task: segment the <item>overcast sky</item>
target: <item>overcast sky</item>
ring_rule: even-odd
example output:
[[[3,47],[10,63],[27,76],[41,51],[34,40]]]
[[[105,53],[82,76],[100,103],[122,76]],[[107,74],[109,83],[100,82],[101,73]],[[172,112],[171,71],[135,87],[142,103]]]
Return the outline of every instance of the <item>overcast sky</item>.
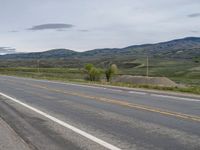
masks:
[[[0,52],[7,52],[13,52],[13,48],[19,52],[42,51],[55,48],[66,48],[79,51],[83,51],[98,48],[124,47],[137,44],[152,43],[190,36],[200,36],[200,0],[0,0]]]

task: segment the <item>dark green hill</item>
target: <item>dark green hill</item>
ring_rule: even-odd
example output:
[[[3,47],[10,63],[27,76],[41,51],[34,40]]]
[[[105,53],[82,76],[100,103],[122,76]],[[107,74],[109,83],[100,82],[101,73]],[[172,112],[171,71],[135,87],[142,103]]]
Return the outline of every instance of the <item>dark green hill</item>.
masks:
[[[146,56],[149,56],[153,61],[156,58],[157,61],[166,59],[171,60],[188,60],[196,63],[200,63],[200,38],[192,37],[180,39],[160,43],[152,44],[136,45],[123,48],[115,48],[111,49],[107,48],[103,49],[98,49],[82,52],[77,52],[72,50],[64,49],[55,49],[43,52],[27,53],[9,54],[0,56],[0,67],[16,67],[20,66],[25,67],[33,67],[37,66],[37,60],[41,60],[41,67],[78,67],[82,66],[86,63],[94,63],[95,65],[104,66],[110,62],[116,63],[119,67],[124,68],[131,68],[139,66],[145,63]],[[135,60],[140,60],[139,62]]]
[[[159,57],[164,58],[162,57],[169,58],[192,58],[198,56],[200,56],[200,38],[193,37],[189,37],[187,38],[174,40],[166,42],[159,43],[153,44],[136,45],[127,47],[120,49],[100,49],[83,52],[84,56],[97,56],[95,57],[102,56],[121,56],[119,57],[128,56],[138,57],[145,56]]]
[[[79,52],[76,52],[71,50],[65,49],[55,49],[51,50],[43,52],[39,52],[27,53],[23,53],[9,54],[0,56],[0,59],[19,59],[17,60],[22,59],[49,59],[50,57],[50,59],[54,58],[52,59],[68,58],[73,56],[77,54]]]
[[[189,37],[187,38],[179,39],[166,42],[159,43],[153,44],[135,45],[123,48],[115,48],[111,49],[107,48],[103,49],[98,49],[82,52],[77,52],[72,50],[64,49],[55,49],[43,52],[29,53],[25,53],[11,54],[0,56],[0,59],[50,59],[48,58],[55,59],[78,59],[76,58],[85,59],[89,59],[87,60],[94,59],[108,58],[119,57],[136,57],[134,58],[145,56],[165,58],[174,58],[189,59],[194,58],[200,56],[200,38],[194,37]]]

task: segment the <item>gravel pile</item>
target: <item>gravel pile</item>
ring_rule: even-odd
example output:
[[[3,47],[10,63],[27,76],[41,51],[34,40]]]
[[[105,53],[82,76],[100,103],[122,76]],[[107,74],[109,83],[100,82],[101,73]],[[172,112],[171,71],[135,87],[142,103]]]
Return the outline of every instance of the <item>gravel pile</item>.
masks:
[[[151,77],[139,76],[123,75],[121,76],[119,76],[114,79],[113,82],[117,82],[128,83],[133,84],[148,85],[156,85],[160,86],[173,87],[177,86],[177,84],[171,80],[165,77]]]

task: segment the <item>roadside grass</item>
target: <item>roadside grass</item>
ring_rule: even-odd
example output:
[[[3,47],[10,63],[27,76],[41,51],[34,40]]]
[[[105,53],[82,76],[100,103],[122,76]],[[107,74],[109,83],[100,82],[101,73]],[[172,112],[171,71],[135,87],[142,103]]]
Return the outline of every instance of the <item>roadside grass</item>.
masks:
[[[139,85],[135,84],[119,83],[110,83],[110,85],[117,86],[125,87],[136,88],[151,89],[159,90],[164,91],[169,91],[176,92],[187,93],[196,94],[200,94],[200,86],[192,86],[176,87],[168,87],[162,86],[146,85]]]
[[[64,81],[67,80],[67,81],[72,80],[81,80],[81,77],[82,79],[84,75],[79,69],[75,68],[40,68],[39,70],[36,68],[0,68],[0,74],[9,75],[25,77],[36,78],[41,79],[58,80]]]
[[[140,85],[123,83],[119,83],[95,82],[91,82],[84,80],[84,74],[80,69],[76,68],[40,68],[39,70],[36,68],[25,68],[20,67],[18,68],[0,68],[0,74],[5,75],[15,76],[32,78],[39,79],[53,80],[57,81],[68,82],[76,82],[84,84],[95,84],[108,85],[125,87],[136,88],[152,89],[159,90],[170,91],[188,93],[196,94],[200,94],[200,86],[200,81],[199,76],[196,76],[192,78],[185,76],[186,75],[172,77],[171,79],[178,82],[183,84],[188,83],[188,85],[181,87],[166,87],[162,86],[144,85]],[[194,84],[191,83],[194,82]]]

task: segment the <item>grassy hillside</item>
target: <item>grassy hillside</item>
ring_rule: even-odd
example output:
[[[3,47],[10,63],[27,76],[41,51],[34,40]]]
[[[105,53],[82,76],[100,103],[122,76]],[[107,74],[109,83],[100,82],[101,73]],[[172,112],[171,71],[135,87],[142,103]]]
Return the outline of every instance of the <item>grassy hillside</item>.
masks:
[[[17,75],[22,76],[42,78],[56,79],[63,80],[70,80],[83,81],[84,77],[83,73],[79,70],[87,63],[92,63],[96,66],[101,68],[105,68],[108,64],[113,63],[117,64],[120,70],[119,74],[121,75],[125,74],[130,75],[146,75],[146,56],[149,56],[149,75],[154,76],[167,77],[176,82],[181,84],[200,87],[200,38],[196,38],[190,37],[171,41],[154,44],[137,45],[119,49],[120,48],[108,49],[97,49],[89,51],[83,52],[76,52],[71,50],[65,49],[56,49],[48,51],[35,53],[12,54],[0,56],[0,74]],[[38,73],[37,67],[41,68]]]

